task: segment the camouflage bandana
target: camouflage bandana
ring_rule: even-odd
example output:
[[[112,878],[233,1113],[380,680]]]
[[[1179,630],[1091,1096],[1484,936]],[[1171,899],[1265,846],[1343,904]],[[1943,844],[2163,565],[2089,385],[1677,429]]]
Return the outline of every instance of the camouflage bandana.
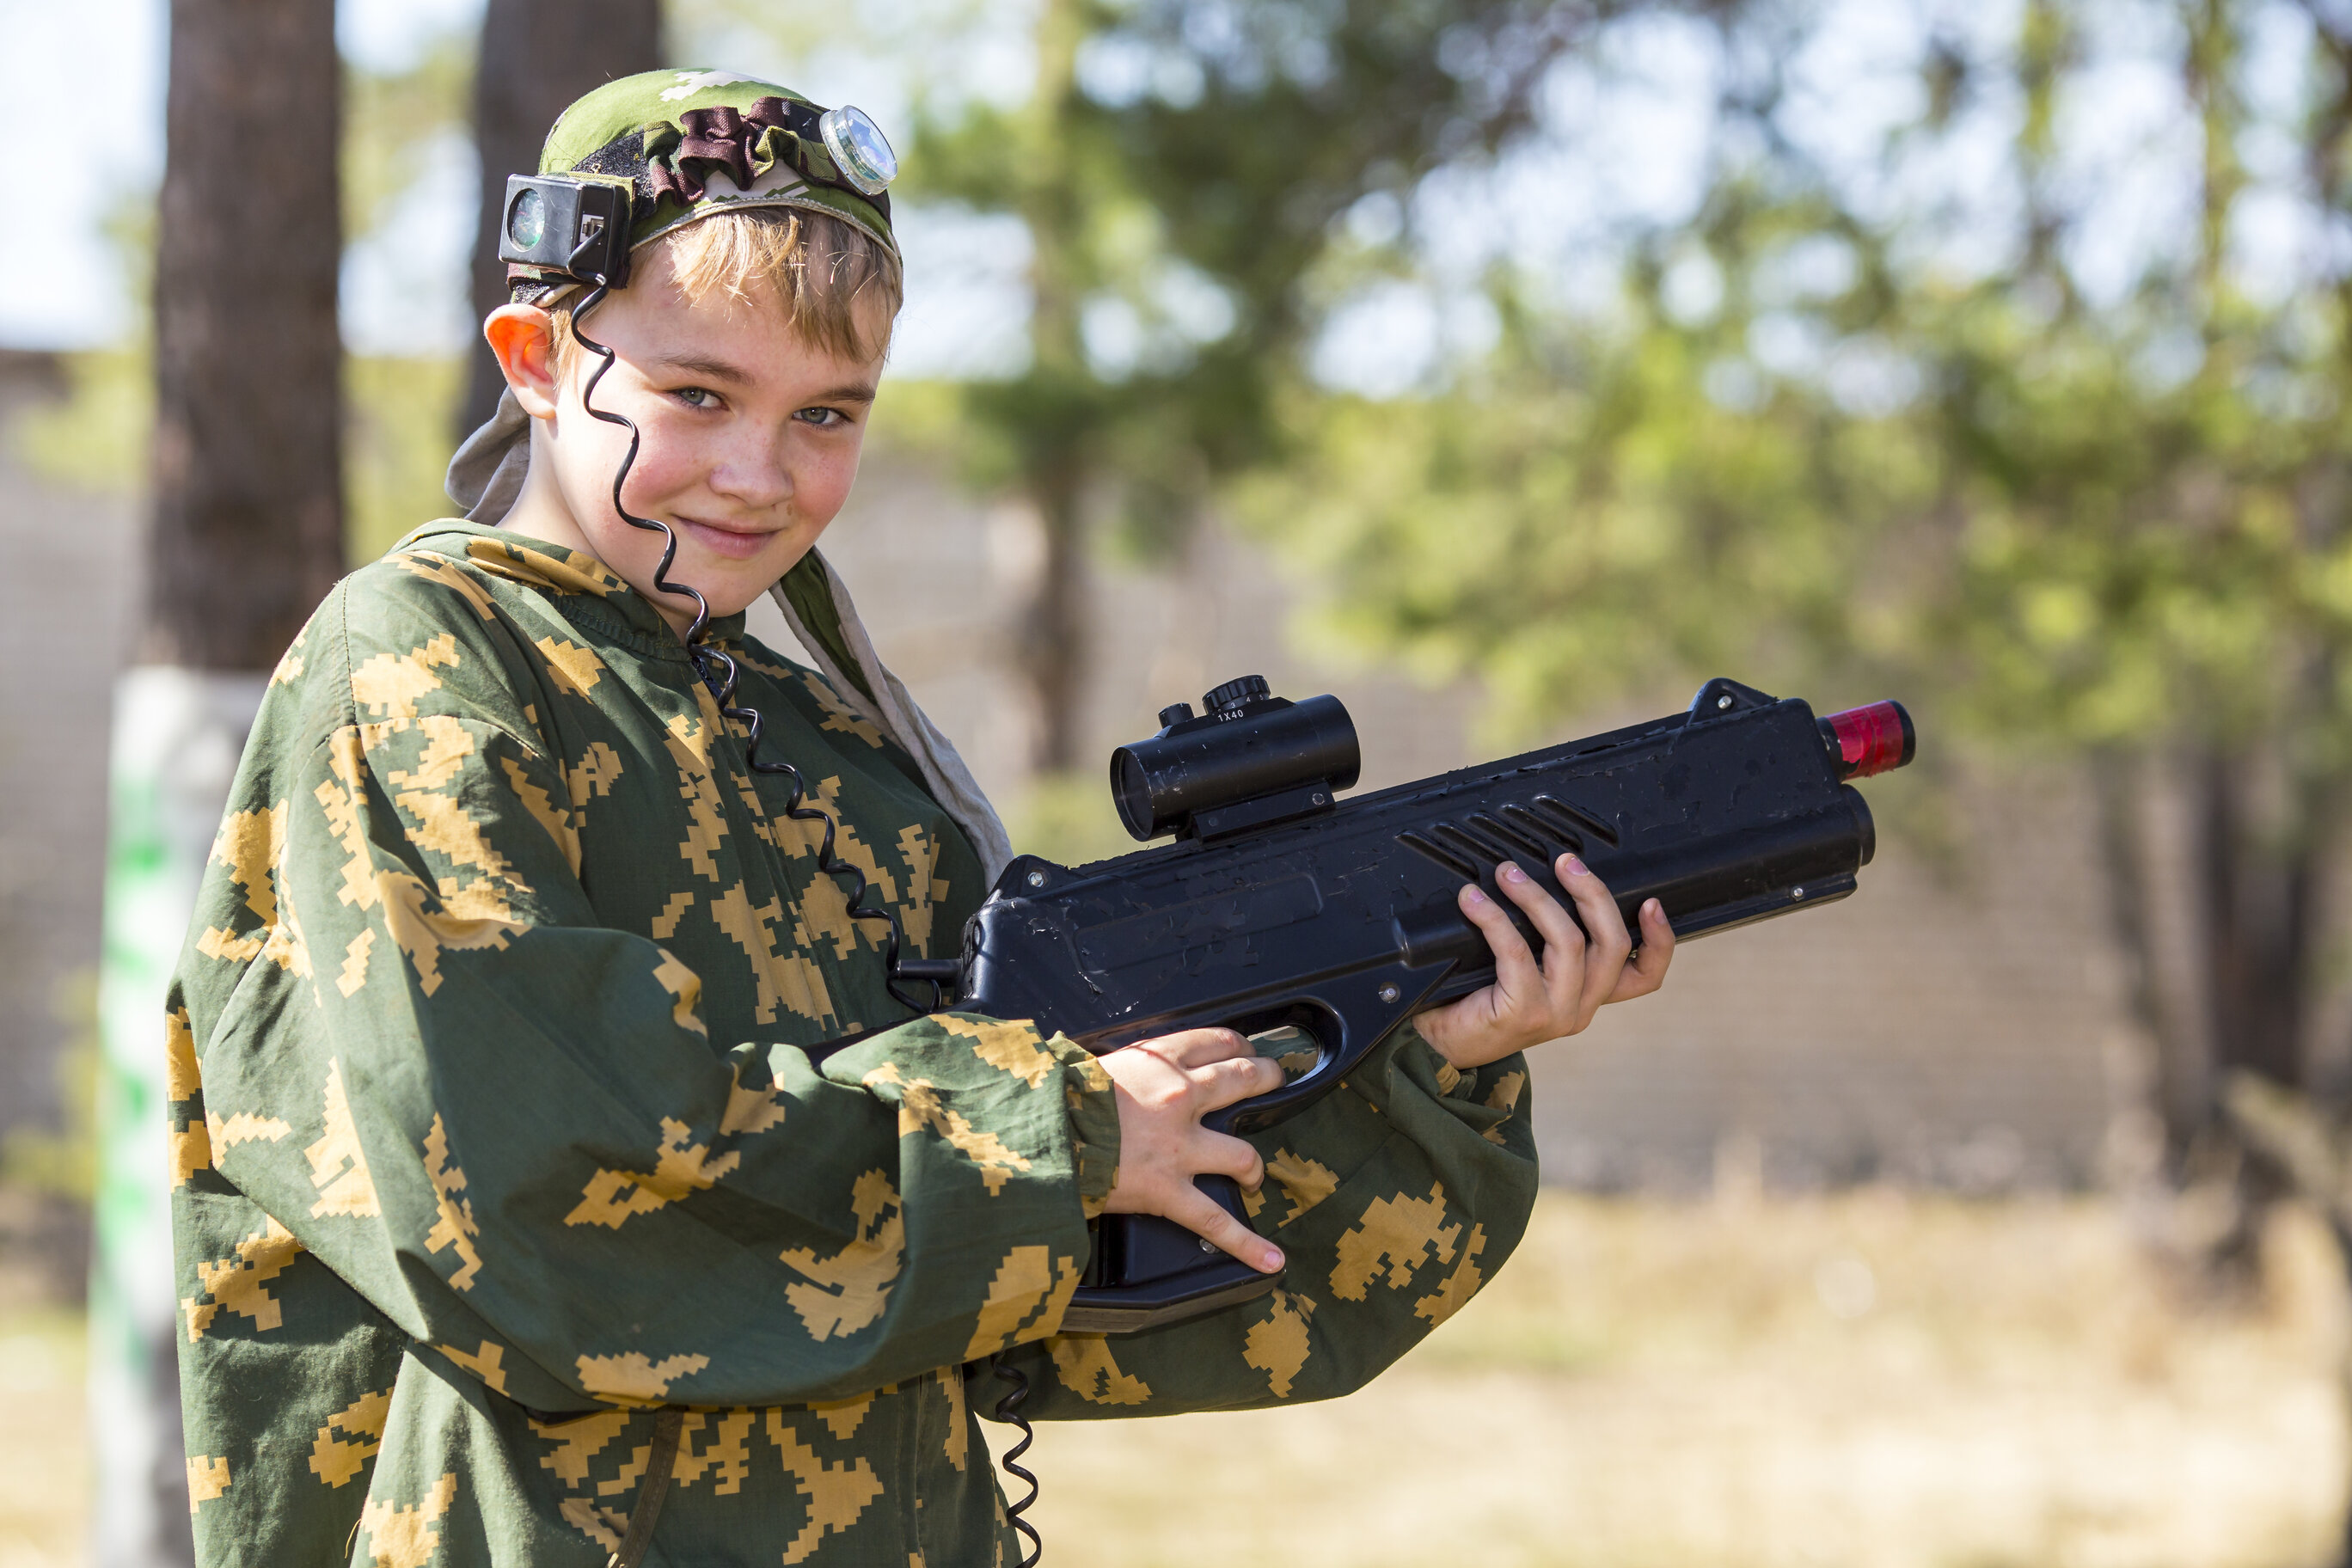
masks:
[[[660,70],[614,80],[576,100],[558,120],[543,145],[538,173],[590,175],[630,184],[633,198],[632,249],[714,212],[766,206],[794,207],[833,216],[856,226],[897,255],[887,193],[864,195],[845,177],[817,129],[823,108],[774,84],[719,70]],[[518,301],[544,304],[563,291],[563,282],[528,266],[509,267]]]

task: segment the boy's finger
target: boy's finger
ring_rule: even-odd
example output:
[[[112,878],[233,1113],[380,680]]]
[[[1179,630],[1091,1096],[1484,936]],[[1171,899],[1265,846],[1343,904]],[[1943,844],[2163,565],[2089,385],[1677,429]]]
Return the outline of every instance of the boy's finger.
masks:
[[[1572,1032],[1581,1032],[1605,998],[1613,993],[1633,943],[1622,915],[1604,882],[1573,855],[1561,858],[1561,882],[1575,903],[1590,940],[1586,959],[1586,974]]]
[[[1277,1062],[1252,1055],[1211,1062],[1190,1073],[1198,1089],[1200,1110],[1218,1109],[1281,1088],[1285,1077]]]
[[[1639,912],[1643,944],[1626,967],[1610,1000],[1626,1000],[1653,993],[1661,986],[1674,952],[1675,937],[1660,901],[1654,898],[1644,902]]]
[[[1166,1209],[1164,1216],[1193,1232],[1206,1241],[1260,1271],[1271,1273],[1283,1267],[1282,1252],[1196,1188],[1188,1184]]]
[[[1263,1185],[1265,1175],[1263,1158],[1254,1145],[1240,1138],[1202,1130],[1195,1154],[1199,1173],[1226,1174],[1252,1191]]]
[[[1542,974],[1528,944],[1503,907],[1488,897],[1476,883],[1465,884],[1456,900],[1463,913],[1484,934],[1494,957],[1496,973],[1496,987],[1507,996],[1523,996],[1542,992]]]
[[[1507,872],[1497,877],[1499,884],[1536,926],[1546,945],[1541,963],[1545,990],[1556,1016],[1565,1018],[1574,1015],[1584,979],[1585,935],[1567,909],[1532,877],[1510,875],[1517,869],[1507,865]]]
[[[1182,1068],[1192,1068],[1253,1054],[1247,1040],[1234,1029],[1209,1027],[1181,1031],[1150,1042],[1165,1058]]]

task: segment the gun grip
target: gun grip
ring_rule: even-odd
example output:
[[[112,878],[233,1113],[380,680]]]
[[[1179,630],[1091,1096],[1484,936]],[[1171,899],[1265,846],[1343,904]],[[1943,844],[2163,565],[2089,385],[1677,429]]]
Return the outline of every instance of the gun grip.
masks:
[[[1066,1332],[1129,1333],[1190,1318],[1265,1295],[1282,1282],[1283,1273],[1265,1274],[1211,1246],[1187,1228],[1155,1215],[1117,1214],[1100,1215],[1089,1226],[1093,1252],[1061,1326]],[[1197,1177],[1197,1185],[1245,1226],[1250,1226],[1237,1183],[1227,1176]]]

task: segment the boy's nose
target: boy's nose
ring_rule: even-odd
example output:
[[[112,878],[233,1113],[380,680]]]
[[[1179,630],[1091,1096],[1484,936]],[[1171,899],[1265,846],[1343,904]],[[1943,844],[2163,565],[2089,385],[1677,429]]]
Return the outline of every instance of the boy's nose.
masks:
[[[783,442],[749,443],[728,452],[712,470],[707,482],[713,492],[751,509],[763,509],[789,501],[795,489]]]

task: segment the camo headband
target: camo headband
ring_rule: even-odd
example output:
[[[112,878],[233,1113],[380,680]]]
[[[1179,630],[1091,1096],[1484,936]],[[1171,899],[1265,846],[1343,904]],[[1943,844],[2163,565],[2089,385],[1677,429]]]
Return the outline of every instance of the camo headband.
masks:
[[[866,195],[841,170],[818,127],[822,108],[782,87],[719,70],[664,70],[632,76],[606,84],[576,101],[560,116],[543,145],[538,173],[594,175],[630,183],[633,195],[632,249],[715,212],[762,206],[797,207],[849,222],[896,255],[887,192]],[[541,303],[562,290],[533,268],[509,267],[517,299]]]

